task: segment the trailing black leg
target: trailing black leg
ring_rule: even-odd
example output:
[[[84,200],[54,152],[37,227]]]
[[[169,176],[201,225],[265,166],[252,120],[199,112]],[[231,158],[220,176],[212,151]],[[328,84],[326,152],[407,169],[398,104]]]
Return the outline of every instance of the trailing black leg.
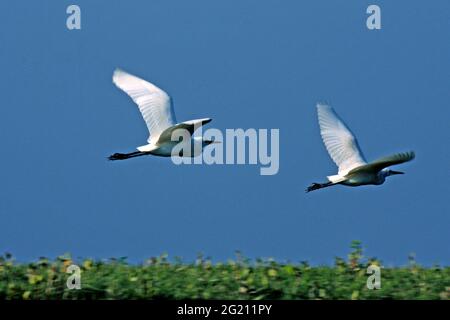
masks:
[[[305,190],[307,193],[312,191],[327,187],[332,185],[335,183],[329,182],[325,183],[313,183]]]
[[[140,156],[148,154],[145,152],[137,151],[135,152],[125,154],[121,153],[116,153],[108,157],[109,160],[122,160],[131,158]]]

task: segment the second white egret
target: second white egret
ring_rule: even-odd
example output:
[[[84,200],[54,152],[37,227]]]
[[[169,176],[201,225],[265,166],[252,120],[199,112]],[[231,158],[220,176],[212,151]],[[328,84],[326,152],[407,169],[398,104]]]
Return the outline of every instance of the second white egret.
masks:
[[[329,105],[322,104],[318,104],[317,108],[321,137],[329,154],[338,167],[338,175],[327,176],[328,182],[311,184],[305,191],[308,192],[322,188],[340,184],[348,186],[375,185],[383,184],[387,176],[403,174],[403,172],[386,169],[387,167],[412,160],[415,156],[414,152],[410,152],[400,153],[378,159],[368,164],[361,151],[355,136]]]

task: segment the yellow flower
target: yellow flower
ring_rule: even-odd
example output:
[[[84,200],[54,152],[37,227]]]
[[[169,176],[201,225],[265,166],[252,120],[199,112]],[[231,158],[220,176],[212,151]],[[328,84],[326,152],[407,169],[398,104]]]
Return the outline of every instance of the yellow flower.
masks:
[[[275,269],[271,269],[268,271],[268,275],[271,277],[276,277],[277,275],[277,271]]]
[[[87,270],[91,269],[91,268],[93,264],[92,260],[85,260],[83,264],[84,268]]]
[[[353,291],[353,292],[351,296],[351,300],[358,300],[359,295],[359,291],[355,291],[357,290]]]
[[[28,280],[29,284],[33,285],[37,283],[38,283],[43,280],[43,276],[41,275],[36,275],[32,274],[28,276]]]
[[[247,292],[247,288],[245,287],[240,287],[239,289],[239,293],[246,293]]]

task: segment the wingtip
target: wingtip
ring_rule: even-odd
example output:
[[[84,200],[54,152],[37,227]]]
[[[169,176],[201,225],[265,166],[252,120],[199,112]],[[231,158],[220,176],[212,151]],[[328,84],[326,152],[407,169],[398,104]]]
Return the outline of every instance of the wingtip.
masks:
[[[320,109],[321,108],[331,108],[330,104],[326,102],[322,101],[320,101],[316,103],[316,108]]]
[[[414,151],[410,150],[412,151],[408,151],[401,153],[405,158],[409,158],[408,162],[409,161],[414,159],[416,155]]]
[[[125,74],[127,73],[120,68],[115,68],[113,72],[113,79],[123,74]]]

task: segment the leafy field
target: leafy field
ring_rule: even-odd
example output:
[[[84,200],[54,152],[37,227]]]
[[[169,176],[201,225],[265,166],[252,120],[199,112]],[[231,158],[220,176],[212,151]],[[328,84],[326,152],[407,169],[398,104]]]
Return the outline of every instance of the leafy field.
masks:
[[[410,259],[407,267],[391,268],[381,268],[381,289],[369,290],[366,285],[368,277],[366,270],[369,264],[381,265],[376,259],[363,259],[361,247],[357,241],[352,244],[352,250],[347,259],[336,258],[334,266],[325,266],[311,267],[307,263],[293,264],[284,264],[269,260],[250,261],[238,255],[236,260],[225,263],[212,264],[209,260],[200,257],[196,262],[188,264],[178,261],[169,262],[166,256],[152,258],[140,265],[129,265],[125,259],[111,259],[107,261],[95,261],[88,259],[78,262],[81,270],[81,290],[68,290],[65,283],[70,275],[66,273],[67,267],[74,263],[67,254],[51,261],[43,257],[36,262],[24,264],[16,264],[10,254],[0,256],[0,299],[446,299],[450,299],[450,267],[423,268]]]

